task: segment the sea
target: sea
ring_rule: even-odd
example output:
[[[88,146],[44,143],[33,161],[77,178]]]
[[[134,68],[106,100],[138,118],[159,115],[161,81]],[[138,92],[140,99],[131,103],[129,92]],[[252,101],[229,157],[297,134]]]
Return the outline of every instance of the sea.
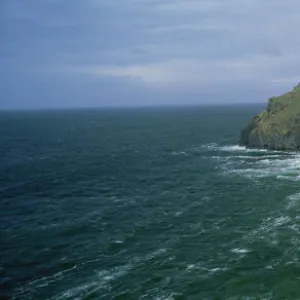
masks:
[[[272,299],[300,299],[300,157],[298,153],[248,149],[238,146],[240,132],[263,107],[259,105],[229,105],[225,106],[65,110],[0,112],[0,299],[47,299],[51,300],[88,299],[176,300],[180,299],[201,300],[224,299],[233,300]]]

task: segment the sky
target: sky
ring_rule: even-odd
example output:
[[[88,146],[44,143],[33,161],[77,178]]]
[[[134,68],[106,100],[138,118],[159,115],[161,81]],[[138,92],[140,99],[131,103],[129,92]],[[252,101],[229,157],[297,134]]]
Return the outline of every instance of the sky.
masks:
[[[284,93],[300,82],[300,0],[115,0],[0,0],[0,109],[17,109],[77,107],[173,105],[191,105],[237,103],[265,103],[269,97]]]

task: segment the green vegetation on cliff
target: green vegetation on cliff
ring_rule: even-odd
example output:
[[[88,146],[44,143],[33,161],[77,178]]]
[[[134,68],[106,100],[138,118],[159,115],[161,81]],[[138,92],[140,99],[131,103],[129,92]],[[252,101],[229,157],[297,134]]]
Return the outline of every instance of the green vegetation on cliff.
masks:
[[[264,148],[278,150],[300,150],[300,84],[298,84],[292,91],[281,96],[270,98],[267,108],[265,110],[254,117],[250,125],[243,130],[241,135],[240,144],[252,148]]]

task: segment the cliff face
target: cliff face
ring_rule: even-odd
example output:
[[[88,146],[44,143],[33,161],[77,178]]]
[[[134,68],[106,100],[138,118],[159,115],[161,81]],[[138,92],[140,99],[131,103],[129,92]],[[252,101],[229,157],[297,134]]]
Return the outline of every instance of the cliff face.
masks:
[[[300,84],[298,84],[292,91],[279,97],[270,98],[269,100],[267,108],[262,112],[255,116],[250,124],[241,132],[240,145],[241,145],[251,148],[263,148],[275,150],[300,150]]]

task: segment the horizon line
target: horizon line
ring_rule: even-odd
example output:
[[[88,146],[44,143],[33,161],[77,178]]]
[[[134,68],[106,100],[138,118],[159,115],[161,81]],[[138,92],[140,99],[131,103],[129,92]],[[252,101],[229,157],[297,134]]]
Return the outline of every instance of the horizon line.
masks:
[[[39,107],[17,108],[0,108],[0,113],[7,112],[26,112],[49,111],[84,110],[104,110],[127,109],[134,109],[169,108],[190,108],[213,107],[238,106],[261,105],[266,104],[262,102],[228,102],[226,103],[207,103],[199,104],[201,103],[181,104],[160,104],[162,105],[157,104],[153,105],[149,104],[141,105],[114,105],[92,106],[77,106],[55,107]]]

